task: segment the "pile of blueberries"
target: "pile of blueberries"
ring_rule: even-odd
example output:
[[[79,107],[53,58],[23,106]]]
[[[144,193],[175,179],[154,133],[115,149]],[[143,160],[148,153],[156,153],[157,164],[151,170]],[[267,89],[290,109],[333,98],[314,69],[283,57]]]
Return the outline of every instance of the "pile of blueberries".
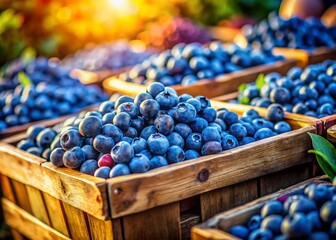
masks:
[[[237,71],[258,65],[271,63],[283,59],[283,56],[273,56],[271,50],[256,50],[249,47],[245,48],[241,48],[233,44],[224,47],[222,43],[214,41],[205,46],[198,43],[183,44],[183,43],[175,45],[171,50],[167,50],[157,55],[155,55],[135,66],[129,72],[119,75],[124,81],[147,85],[153,82],[159,82],[167,86],[180,84],[185,86],[192,84],[202,79],[213,79],[223,74]]]
[[[267,19],[263,20],[254,26],[248,25],[244,26],[242,30],[245,37],[248,43],[253,45],[253,47],[270,49],[276,47],[286,47],[290,48],[312,50],[318,47],[332,47],[336,45],[336,27],[328,28],[319,20],[321,19],[314,18],[302,19],[298,17],[293,17],[288,19],[284,19],[271,12]]]
[[[320,64],[310,65],[303,70],[298,67],[294,67],[288,71],[287,76],[282,76],[278,73],[270,73],[265,76],[265,85],[261,87],[254,83],[248,84],[246,88],[240,92],[238,99],[230,102],[235,103],[239,102],[260,107],[267,107],[273,103],[277,103],[282,105],[286,111],[319,118],[331,115],[336,113],[336,61],[328,60]]]
[[[213,38],[209,32],[205,29],[197,25],[190,20],[186,18],[177,17],[173,17],[168,19],[161,19],[157,22],[151,25],[149,29],[139,34],[138,37],[144,41],[149,45],[161,49],[170,49],[179,43],[190,43],[197,42],[203,44],[210,42]]]
[[[258,112],[252,109],[244,113],[239,120],[237,113],[222,109],[217,111],[211,107],[210,102],[206,97],[200,96],[195,97],[185,94],[178,97],[174,90],[159,83],[153,83],[147,87],[147,92],[138,94],[134,99],[126,96],[121,96],[115,101],[105,101],[99,106],[98,111],[84,112],[67,120],[60,128],[46,128],[39,126],[32,126],[27,131],[27,139],[20,141],[17,147],[30,153],[43,157],[59,167],[64,166],[88,174],[103,178],[113,177],[135,173],[141,173],[171,164],[197,158],[206,155],[214,154],[259,140],[274,136],[291,130],[290,125],[283,120],[284,112],[281,106],[276,104],[270,106],[267,113],[267,120],[259,116]]]
[[[71,78],[68,72],[63,70],[60,66],[44,58],[40,58],[25,66],[18,62],[12,64],[6,71],[0,82],[0,131],[4,130],[10,127],[21,125],[45,119],[51,119],[60,116],[78,112],[87,106],[101,102],[107,99],[107,96],[98,88],[94,86],[85,86],[80,83],[78,79]],[[19,73],[25,73],[26,77],[30,79],[30,83],[26,85],[20,84],[19,77]]]
[[[61,62],[65,65],[73,68],[77,68],[90,71],[113,70],[136,65],[136,64],[140,63],[155,53],[153,50],[141,51],[136,51],[132,45],[128,42],[124,40],[121,40],[109,43],[102,44],[82,50],[77,51],[74,55],[68,56]]]
[[[230,234],[242,239],[254,240],[261,239],[269,240],[273,239],[277,240],[296,239],[327,240],[336,239],[336,180],[332,186],[325,184],[312,184],[303,189],[298,192],[282,196],[276,200],[270,201],[264,204],[259,214],[253,215],[245,225],[238,225],[234,226],[229,230]]]

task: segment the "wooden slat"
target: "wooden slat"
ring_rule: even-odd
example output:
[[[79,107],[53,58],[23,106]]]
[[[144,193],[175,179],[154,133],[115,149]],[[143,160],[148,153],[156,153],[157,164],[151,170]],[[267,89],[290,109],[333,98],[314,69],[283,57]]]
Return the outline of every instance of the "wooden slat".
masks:
[[[80,172],[65,168],[58,168],[41,158],[35,156],[5,143],[0,143],[0,173],[25,184],[32,186],[53,196],[86,212],[103,220],[108,217],[108,209],[105,180],[100,178],[96,178],[89,175],[80,173]]]
[[[70,238],[70,234],[67,225],[63,207],[61,201],[48,194],[44,192],[42,192],[45,204],[49,217],[50,221],[50,225],[56,230],[64,235]]]
[[[260,73],[266,74],[275,71],[284,74],[292,67],[296,65],[297,60],[289,59],[288,60],[280,61],[271,64],[267,64],[253,67],[249,68],[239,71],[223,75],[218,77],[214,80],[206,79],[198,81],[194,84],[186,86],[178,85],[173,86],[173,87],[179,95],[186,93],[190,94],[194,96],[201,95],[209,97],[214,97],[222,95],[226,93],[235,92],[239,86],[243,83],[253,82],[257,78]],[[145,91],[146,87],[145,85],[138,84],[125,82],[125,81],[113,77],[107,79],[103,82],[103,86],[106,91],[111,93],[118,92],[125,95],[134,96],[140,93]]]
[[[26,190],[25,185],[15,180],[11,179],[11,184],[13,187],[13,189],[17,205],[24,210],[29,213],[31,213],[32,212],[30,204],[28,199],[28,195]]]
[[[113,238],[113,234],[112,221],[110,220],[100,220],[90,215],[87,215],[88,219],[89,226],[91,234],[91,239],[96,240],[112,240]]]
[[[2,204],[4,211],[4,216],[7,224],[29,238],[34,239],[69,239],[69,238],[56,231],[52,228],[40,221],[36,218],[5,198],[2,199]]]
[[[154,170],[144,174],[134,174],[130,176],[111,179],[107,180],[110,199],[111,214],[114,218],[146,210],[158,206],[188,198],[202,193],[248,180],[310,161],[307,150],[311,148],[311,141],[307,133],[316,131],[315,127],[306,127],[301,129],[282,134],[275,137],[266,139],[217,154],[209,156],[201,157],[196,161],[188,161]]]
[[[122,223],[122,219],[120,218],[116,218],[118,219],[111,219],[112,223],[113,233],[113,238],[111,239],[116,240],[124,240],[123,234]]]
[[[67,221],[70,224],[68,225],[71,235],[72,239],[82,239],[80,240],[90,239],[90,232],[89,227],[86,220],[86,213],[68,204],[64,203],[63,204],[64,210]]]
[[[4,197],[13,202],[16,203],[15,198],[15,197],[12,186],[11,185],[10,179],[7,176],[0,174],[0,181],[2,192]]]
[[[308,179],[312,177],[313,166],[313,162],[297,166],[281,171],[277,172],[264,176],[260,178],[260,196],[263,196],[268,194],[273,193],[281,189],[286,188],[290,186],[298,183]]]
[[[31,208],[32,212],[32,215],[41,221],[49,226],[51,225],[48,214],[41,191],[28,185],[26,185],[26,189]]]
[[[158,239],[162,240],[177,239],[181,239],[180,218],[180,213],[179,206],[178,202],[174,203],[163,206],[139,213],[123,217],[122,222],[123,222],[124,238],[126,240],[135,240],[139,239],[146,240]]]
[[[191,228],[196,225],[200,223],[200,217],[199,215],[191,214],[185,214],[181,215],[181,221],[180,226],[181,224],[181,230],[182,238],[183,240],[187,240],[191,239]]]
[[[25,237],[16,230],[12,228],[10,231],[13,239],[16,240],[25,240]]]
[[[191,237],[192,235],[192,240],[239,240],[239,238],[237,238],[225,232],[221,231],[217,229],[207,229],[193,228],[192,230]]]
[[[224,211],[238,206],[244,204],[257,198],[258,198],[258,183],[257,179],[253,179],[248,181],[243,182],[233,185],[211,191],[200,195],[201,218],[203,222],[204,221],[217,214]]]

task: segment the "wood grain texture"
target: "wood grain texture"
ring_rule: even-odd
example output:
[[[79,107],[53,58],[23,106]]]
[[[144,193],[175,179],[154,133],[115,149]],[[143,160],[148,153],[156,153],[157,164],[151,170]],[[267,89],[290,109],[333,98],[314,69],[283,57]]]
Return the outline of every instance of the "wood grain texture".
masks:
[[[49,226],[51,225],[50,222],[48,214],[41,191],[35,188],[28,185],[25,185],[26,189],[32,212],[32,215],[38,219],[42,222]]]
[[[247,181],[236,184],[222,188],[211,191],[200,195],[201,217],[202,221],[205,221],[211,217],[219,213],[230,209],[246,203],[255,199],[258,198],[258,182],[256,178],[251,180]]]
[[[11,230],[10,228],[11,235],[14,240],[25,240],[25,237],[16,230],[12,228]]]
[[[91,239],[96,240],[112,240],[113,238],[112,220],[107,220],[106,221],[102,220],[100,220],[90,215],[87,215],[88,219],[89,226],[91,235]]]
[[[266,175],[267,176],[260,177],[260,196],[263,196],[268,194],[273,193],[281,189],[286,188],[290,186],[298,183],[308,179],[312,177],[313,169],[313,161],[311,161],[311,162],[284,170],[270,174]]]
[[[108,218],[108,209],[105,180],[100,178],[96,178],[89,175],[80,173],[80,172],[65,168],[58,168],[43,159],[16,148],[6,143],[0,143],[0,173],[25,184],[32,186],[53,196],[60,200],[72,205],[102,220]]]
[[[19,207],[26,211],[26,212],[30,213],[32,212],[30,204],[28,198],[28,196],[25,185],[15,180],[11,179],[11,185],[13,186],[13,190],[15,197],[15,201]]]
[[[113,233],[113,238],[111,239],[116,240],[124,240],[123,234],[122,223],[122,222],[121,218],[116,218],[118,219],[111,219],[112,223]]]
[[[176,239],[181,239],[180,216],[180,211],[178,202],[152,209],[139,213],[123,217],[122,222],[123,223],[124,237],[125,240],[135,240],[139,239],[146,240],[159,239],[163,240]]]
[[[219,76],[214,79],[206,79],[198,81],[194,84],[186,86],[178,85],[172,86],[176,91],[180,95],[186,93],[190,94],[194,96],[201,95],[206,96],[210,98],[222,95],[226,93],[235,92],[240,84],[255,81],[259,74],[262,73],[266,74],[274,71],[282,73],[286,73],[290,68],[296,65],[297,60],[290,59],[288,60],[280,61],[270,64],[262,65],[249,68],[239,71]],[[106,79],[103,83],[103,86],[106,91],[110,93],[118,92],[125,95],[134,96],[141,92],[145,92],[146,86],[141,84],[129,83],[114,77]]]
[[[191,228],[196,225],[200,223],[200,217],[199,215],[191,214],[185,214],[181,215],[181,224],[180,222],[181,227],[182,239],[185,240],[191,239]]]
[[[64,210],[71,236],[72,239],[76,239],[83,240],[90,239],[90,231],[89,226],[86,219],[86,213],[85,213],[77,208],[65,203],[63,203]]]
[[[206,229],[195,228],[197,227],[193,228],[191,234],[192,238],[190,239],[195,240],[241,240],[225,232],[221,231],[217,229],[210,229],[212,228]]]
[[[13,228],[27,237],[31,239],[56,239],[56,240],[60,239],[64,240],[69,238],[56,231],[52,228],[40,221],[36,218],[5,198],[2,199],[2,204],[4,211],[4,216],[7,224],[12,228]]]
[[[50,221],[50,225],[57,231],[68,237],[70,237],[70,233],[68,229],[65,215],[63,207],[61,201],[48,194],[44,192],[43,193],[43,197]]]
[[[15,197],[12,186],[11,185],[10,179],[7,176],[0,174],[0,180],[1,188],[3,196],[14,203],[16,203],[15,198]]]
[[[134,174],[131,176],[116,178],[107,180],[110,199],[111,216],[114,218],[146,210],[158,206],[188,198],[199,194],[248,180],[274,172],[311,161],[309,160],[307,150],[311,148],[311,141],[307,133],[316,131],[315,127],[304,127],[304,128],[296,130],[240,147],[214,155],[201,157],[196,161],[188,161],[158,169],[142,174]],[[207,175],[208,178],[204,181],[200,181],[200,175]]]

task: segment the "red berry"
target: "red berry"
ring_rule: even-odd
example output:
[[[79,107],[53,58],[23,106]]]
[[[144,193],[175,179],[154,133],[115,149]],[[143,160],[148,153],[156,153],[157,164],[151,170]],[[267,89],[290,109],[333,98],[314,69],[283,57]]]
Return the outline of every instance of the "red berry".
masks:
[[[112,168],[115,164],[110,154],[104,154],[98,161],[98,166],[101,167],[106,166]]]

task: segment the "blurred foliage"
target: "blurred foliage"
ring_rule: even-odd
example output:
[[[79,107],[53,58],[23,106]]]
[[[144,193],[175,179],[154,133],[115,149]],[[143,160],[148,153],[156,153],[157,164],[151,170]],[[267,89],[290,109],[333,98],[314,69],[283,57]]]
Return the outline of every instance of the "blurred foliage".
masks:
[[[250,16],[260,18],[266,16],[269,11],[277,7],[279,0],[268,1],[256,0],[168,0],[164,1],[154,0],[42,0],[0,0],[0,66],[20,56],[26,48],[35,49],[37,55],[64,57],[89,44],[107,42],[122,38],[134,39],[138,33],[144,30],[146,23],[154,21],[163,16],[179,15],[188,17],[197,22],[206,25],[214,25],[224,18],[229,18],[240,13]]]

